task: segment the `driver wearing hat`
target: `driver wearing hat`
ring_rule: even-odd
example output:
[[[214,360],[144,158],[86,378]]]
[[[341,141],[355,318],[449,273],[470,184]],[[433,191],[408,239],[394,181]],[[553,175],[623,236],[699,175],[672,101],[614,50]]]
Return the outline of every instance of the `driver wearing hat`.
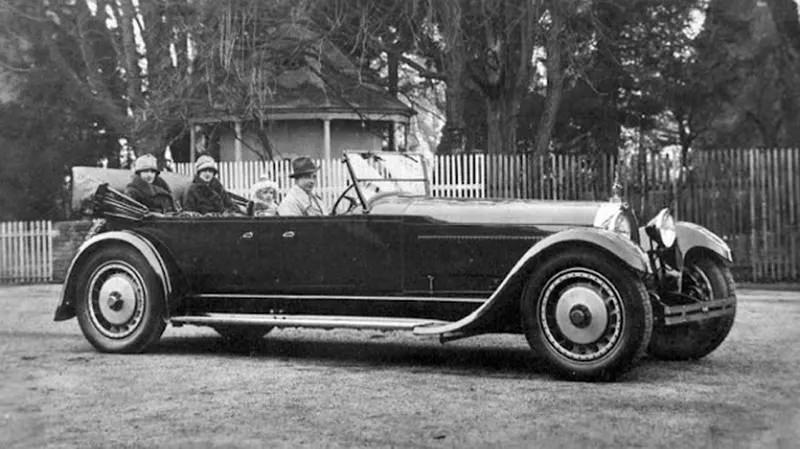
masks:
[[[289,177],[294,178],[295,182],[278,207],[278,215],[283,216],[320,216],[324,214],[320,197],[314,194],[313,190],[316,184],[318,168],[310,158],[306,157],[298,157],[292,161],[292,173]]]

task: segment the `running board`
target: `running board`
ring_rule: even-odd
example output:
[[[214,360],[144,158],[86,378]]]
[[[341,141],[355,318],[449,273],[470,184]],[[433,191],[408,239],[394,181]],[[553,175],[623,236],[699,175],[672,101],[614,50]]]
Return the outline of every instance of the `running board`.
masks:
[[[205,325],[237,325],[283,327],[321,328],[326,329],[340,328],[390,330],[414,330],[419,327],[445,324],[446,322],[438,320],[415,318],[373,317],[355,316],[309,315],[280,315],[272,314],[266,315],[248,314],[212,313],[202,315],[182,316],[173,317],[169,320],[174,324],[180,325],[184,324]]]

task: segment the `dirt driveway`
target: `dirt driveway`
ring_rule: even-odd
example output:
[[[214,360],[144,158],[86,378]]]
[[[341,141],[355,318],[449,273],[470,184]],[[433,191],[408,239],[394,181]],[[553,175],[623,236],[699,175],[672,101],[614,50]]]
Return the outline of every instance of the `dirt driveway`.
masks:
[[[572,383],[555,380],[539,370],[522,337],[489,335],[441,345],[435,340],[421,340],[404,333],[341,331],[276,330],[249,352],[227,349],[211,330],[187,327],[167,330],[155,353],[130,356],[97,354],[83,337],[74,319],[60,324],[51,321],[60,287],[51,285],[0,288],[0,447],[89,448],[93,447],[192,448],[358,447],[435,448],[492,447],[719,447],[799,447],[800,433],[800,292],[741,291],[738,318],[730,338],[708,358],[694,363],[670,363],[646,360],[621,382],[609,384]]]

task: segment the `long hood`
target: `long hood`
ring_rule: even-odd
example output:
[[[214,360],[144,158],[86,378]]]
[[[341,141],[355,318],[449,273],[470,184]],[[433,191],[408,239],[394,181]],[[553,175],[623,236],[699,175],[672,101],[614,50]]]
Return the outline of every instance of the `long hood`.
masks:
[[[373,205],[371,215],[405,215],[426,216],[439,221],[456,224],[495,224],[557,226],[590,226],[594,224],[600,210],[610,208],[618,208],[618,204],[605,202],[554,201],[540,200],[495,200],[473,199],[454,199],[411,197],[388,197],[380,200]]]

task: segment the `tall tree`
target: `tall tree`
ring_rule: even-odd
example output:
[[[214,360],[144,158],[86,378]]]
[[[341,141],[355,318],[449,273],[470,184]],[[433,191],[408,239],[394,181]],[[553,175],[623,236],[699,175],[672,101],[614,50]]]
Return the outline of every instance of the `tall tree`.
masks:
[[[532,84],[532,59],[535,42],[540,33],[537,26],[544,11],[543,3],[538,0],[516,0],[504,2],[485,0],[476,0],[468,3],[470,7],[462,12],[463,29],[470,31],[462,33],[467,53],[467,73],[469,85],[480,92],[486,103],[487,151],[493,153],[516,151],[517,118],[522,98]]]
[[[704,30],[697,38],[698,64],[709,86],[710,95],[700,111],[709,124],[709,129],[698,141],[698,147],[714,147],[795,146],[800,139],[800,99],[796,94],[799,85],[795,41],[798,18],[795,7],[790,2],[745,0],[732,3],[716,0],[711,0],[707,12]]]
[[[4,66],[17,70],[21,81],[16,87],[14,101],[0,105],[0,146],[3,150],[0,173],[0,220],[64,219],[66,215],[63,206],[66,200],[63,189],[68,167],[75,165],[94,165],[98,158],[106,157],[113,162],[118,144],[115,137],[105,132],[102,125],[104,117],[96,114],[71,91],[72,86],[56,69],[49,57],[47,49],[38,43],[26,41],[19,34],[12,40],[20,45],[19,51],[3,51],[3,57],[13,56],[11,61],[4,61]],[[71,45],[73,53],[79,51],[70,40],[61,42],[65,52]],[[8,10],[0,14],[5,29],[11,29],[7,16]],[[24,9],[14,11],[15,16],[26,13]],[[26,24],[14,23],[15,31]],[[97,49],[98,54],[103,54],[102,49]]]
[[[24,2],[17,0],[3,0],[3,6],[9,13],[9,29],[47,55],[47,66],[64,76],[68,92],[77,101],[84,103],[92,113],[102,118],[102,126],[108,134],[127,139],[128,143],[140,151],[153,152],[161,149],[152,131],[159,130],[158,121],[165,117],[150,102],[152,88],[159,85],[158,79],[176,79],[183,75],[179,70],[179,65],[186,66],[185,53],[179,50],[185,48],[187,40],[186,30],[175,26],[166,32],[165,25],[173,23],[173,17],[167,19],[165,11],[175,14],[191,9],[185,0],[162,0],[158,2],[143,2],[145,6],[141,11],[132,0],[99,0],[91,3],[84,0],[57,0],[45,2]],[[175,83],[169,88],[160,93],[175,91]],[[164,98],[160,97],[156,104],[163,104]],[[174,94],[166,98],[179,99]]]

